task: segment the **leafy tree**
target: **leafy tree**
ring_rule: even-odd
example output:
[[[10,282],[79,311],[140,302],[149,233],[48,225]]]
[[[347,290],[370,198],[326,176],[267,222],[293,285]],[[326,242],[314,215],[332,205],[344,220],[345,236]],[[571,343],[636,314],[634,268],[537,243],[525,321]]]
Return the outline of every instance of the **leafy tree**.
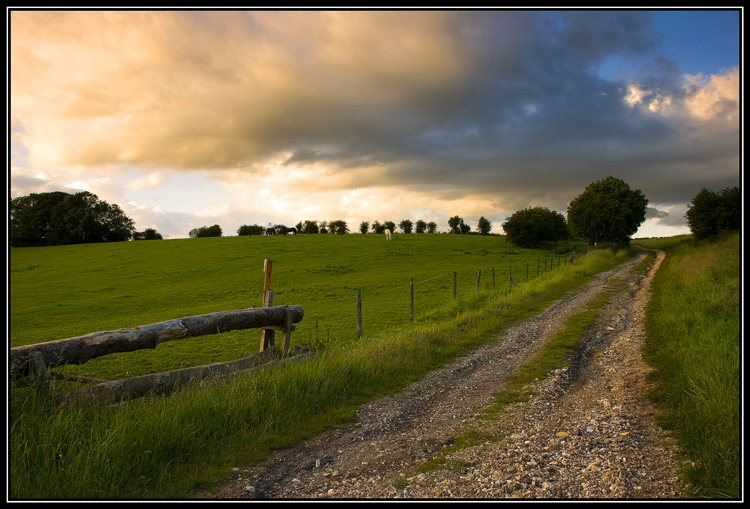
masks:
[[[188,235],[192,238],[213,237],[222,237],[222,231],[221,227],[217,224],[209,227],[205,226],[191,230]]]
[[[318,222],[314,220],[305,220],[303,224],[302,221],[298,226],[298,232],[306,234],[319,234],[319,229]]]
[[[387,229],[391,231],[391,232],[395,232],[396,226],[394,222],[390,221],[386,221],[383,223],[384,229],[384,230]]]
[[[470,226],[464,223],[464,221],[461,217],[457,216],[453,216],[453,217],[449,219],[448,223],[450,228],[450,233],[455,234],[467,234],[470,230]]]
[[[43,193],[33,193],[27,196],[12,199],[10,203],[10,222],[9,227],[10,245],[20,247],[124,241],[130,239],[135,231],[133,220],[126,216],[118,205],[111,205],[99,200],[97,196],[87,191],[83,191],[75,194],[61,192]]]
[[[437,223],[433,221],[432,221],[427,224],[427,232],[430,233],[436,233],[437,229]]]
[[[330,233],[339,234],[341,235],[349,233],[349,230],[346,222],[342,220],[337,220],[329,222]]]
[[[413,223],[411,220],[405,219],[405,220],[400,221],[399,226],[403,233],[408,234],[412,233],[413,227]]]
[[[254,224],[252,225],[242,225],[237,231],[237,235],[240,236],[263,235],[263,227],[260,225]]]
[[[533,247],[543,242],[563,240],[569,237],[568,229],[564,215],[544,207],[534,207],[517,211],[508,218],[502,225],[508,241],[520,247]]]
[[[369,230],[369,223],[366,221],[362,221],[359,229],[361,234],[367,234]]]
[[[685,215],[690,229],[696,239],[707,238],[727,230],[737,230],[741,228],[741,194],[738,186],[717,192],[704,188],[693,198]]]
[[[379,234],[383,234],[386,228],[386,226],[378,221],[374,221],[372,227],[374,233]]]
[[[478,223],[477,228],[481,235],[488,235],[491,230],[492,227],[491,222],[482,216],[478,221]]]
[[[134,232],[133,236],[133,240],[161,240],[163,239],[162,235],[158,233],[154,228],[148,228],[142,232]]]
[[[424,233],[425,233],[427,227],[427,223],[421,219],[416,221],[415,230],[417,234]]]
[[[610,176],[587,186],[582,194],[575,198],[569,205],[567,211],[569,228],[572,235],[578,238],[589,238],[589,246],[602,241],[613,242],[628,242],[630,238],[638,229],[645,219],[646,209],[649,201],[640,190],[633,190],[622,180]]]

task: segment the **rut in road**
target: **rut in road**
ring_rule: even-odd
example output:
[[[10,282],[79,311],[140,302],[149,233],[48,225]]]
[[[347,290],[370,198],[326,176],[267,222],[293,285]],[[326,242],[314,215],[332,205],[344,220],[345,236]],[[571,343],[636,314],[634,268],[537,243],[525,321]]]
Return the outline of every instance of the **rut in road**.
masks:
[[[380,398],[362,407],[358,421],[344,428],[327,431],[292,448],[271,452],[264,463],[235,471],[233,477],[213,492],[196,493],[196,498],[255,499],[288,499],[317,497],[326,492],[333,478],[355,480],[360,483],[391,487],[407,472],[411,472],[427,460],[438,455],[445,446],[453,444],[462,433],[476,426],[480,410],[493,404],[496,393],[502,389],[503,380],[543,347],[548,340],[562,327],[569,316],[579,311],[605,288],[611,279],[624,277],[646,254],[641,255],[609,271],[596,275],[592,282],[553,304],[536,316],[511,327],[495,340],[474,349],[467,355],[456,360],[444,368],[432,372],[399,393]],[[633,314],[625,313],[618,325],[620,329],[628,327]]]

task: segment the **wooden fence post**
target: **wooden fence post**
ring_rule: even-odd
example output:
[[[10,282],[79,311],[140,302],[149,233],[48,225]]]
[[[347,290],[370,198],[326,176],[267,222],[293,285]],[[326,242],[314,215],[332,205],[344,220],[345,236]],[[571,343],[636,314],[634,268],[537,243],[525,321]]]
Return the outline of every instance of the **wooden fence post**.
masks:
[[[284,332],[282,350],[281,352],[282,356],[288,355],[290,344],[290,339],[291,333],[293,329],[292,320],[292,314],[287,305],[285,311],[284,326]]]
[[[492,288],[495,289],[495,270],[493,266],[492,271]]]
[[[476,283],[476,287],[475,291],[478,292],[480,287],[480,281],[481,273],[481,269],[478,271]]]
[[[262,307],[270,307],[273,298],[273,295],[270,291],[270,287],[273,261],[269,258],[264,260],[264,270],[265,274],[264,283],[262,303]],[[261,329],[260,352],[262,352],[274,343],[274,331],[271,330]]]
[[[362,336],[362,308],[361,295],[361,291],[359,288],[357,291],[357,329],[358,337],[361,338]]]
[[[457,295],[457,273],[455,272],[453,272],[453,296],[454,300],[456,299]]]

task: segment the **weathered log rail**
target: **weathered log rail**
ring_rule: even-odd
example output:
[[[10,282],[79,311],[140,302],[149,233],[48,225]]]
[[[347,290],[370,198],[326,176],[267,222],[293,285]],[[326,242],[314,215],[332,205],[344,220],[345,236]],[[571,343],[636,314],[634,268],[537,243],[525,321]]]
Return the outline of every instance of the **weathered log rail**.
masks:
[[[152,390],[161,383],[174,385],[172,381],[180,382],[198,377],[206,377],[254,365],[265,360],[286,356],[289,349],[289,342],[294,323],[300,322],[305,314],[301,306],[288,305],[258,308],[250,308],[192,316],[126,329],[97,332],[77,337],[12,348],[10,352],[10,379],[21,383],[45,381],[49,378],[48,369],[67,364],[81,364],[100,356],[156,347],[163,342],[186,338],[254,328],[277,330],[284,332],[283,344],[280,351],[273,348],[250,357],[235,361],[146,376],[152,379]],[[124,381],[111,382],[81,377],[70,377],[99,386],[98,392],[110,394],[123,392],[122,388],[128,386]],[[134,392],[142,393],[146,384],[135,381],[129,383],[129,387],[138,388]]]

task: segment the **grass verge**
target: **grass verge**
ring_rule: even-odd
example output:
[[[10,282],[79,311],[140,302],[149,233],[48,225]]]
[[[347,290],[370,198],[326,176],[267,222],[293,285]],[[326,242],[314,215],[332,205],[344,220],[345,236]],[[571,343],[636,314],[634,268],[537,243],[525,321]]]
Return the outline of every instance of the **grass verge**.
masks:
[[[661,246],[667,255],[653,282],[653,296],[647,308],[647,335],[646,352],[649,363],[657,369],[650,376],[655,385],[650,397],[665,411],[659,423],[673,432],[687,460],[683,475],[688,496],[696,498],[740,498],[740,421],[740,336],[741,328],[740,305],[740,238],[737,232],[699,242],[688,240],[675,244]]]

